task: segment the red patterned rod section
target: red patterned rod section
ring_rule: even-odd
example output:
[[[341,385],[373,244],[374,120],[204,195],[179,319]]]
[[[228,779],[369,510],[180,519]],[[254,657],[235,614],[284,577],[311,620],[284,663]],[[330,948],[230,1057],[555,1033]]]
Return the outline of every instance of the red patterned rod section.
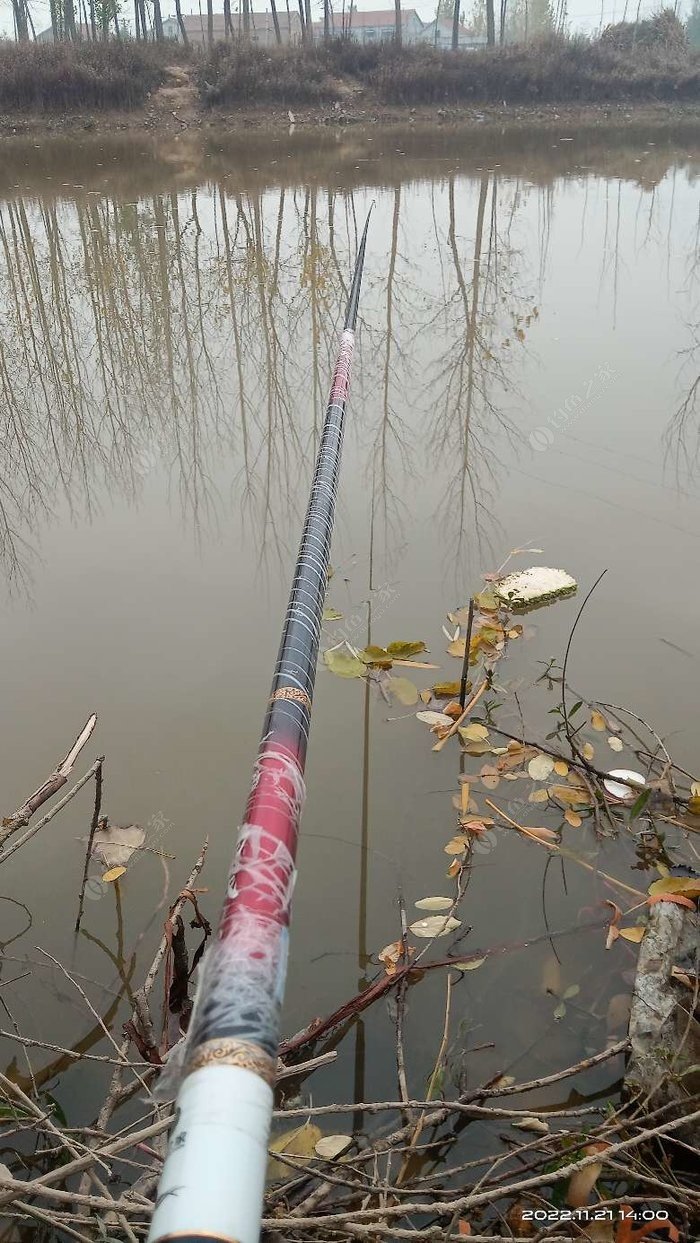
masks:
[[[169,1151],[161,1176],[148,1243],[259,1243],[281,1007],[286,975],[290,913],[299,823],[305,793],[304,772],[326,585],[359,300],[369,220],[368,214],[359,249],[274,676],[244,819],[241,826],[216,939],[203,962],[183,1058],[183,1069]]]

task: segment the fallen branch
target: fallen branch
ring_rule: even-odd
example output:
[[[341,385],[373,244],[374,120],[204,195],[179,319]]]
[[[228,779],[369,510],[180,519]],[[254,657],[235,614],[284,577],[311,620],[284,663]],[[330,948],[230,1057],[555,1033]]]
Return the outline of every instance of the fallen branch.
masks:
[[[24,827],[37,810],[41,806],[66,783],[80,752],[91,736],[97,721],[97,715],[93,713],[67,754],[46,780],[25,802],[13,815],[4,819],[0,831],[0,845],[19,828]]]

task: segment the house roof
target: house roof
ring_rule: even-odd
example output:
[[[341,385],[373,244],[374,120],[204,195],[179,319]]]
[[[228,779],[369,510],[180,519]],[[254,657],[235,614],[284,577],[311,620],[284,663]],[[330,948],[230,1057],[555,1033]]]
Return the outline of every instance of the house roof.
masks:
[[[396,16],[395,9],[390,9],[375,11],[361,11],[353,8],[351,21],[348,13],[345,14],[345,21],[346,29],[349,25],[354,29],[366,27],[377,27],[396,26]],[[402,9],[402,25],[412,18],[416,18],[422,24],[415,9]]]
[[[188,33],[207,31],[207,14],[183,14],[185,29]],[[274,29],[271,11],[257,11],[250,14],[252,30]],[[213,17],[214,36],[225,36],[225,14],[214,12]],[[288,27],[288,12],[278,10],[278,18],[281,28],[286,31]],[[243,19],[241,14],[232,12],[231,19],[234,31],[242,27]],[[299,26],[299,13],[290,12],[292,29],[296,30]],[[173,16],[170,20],[175,21]]]

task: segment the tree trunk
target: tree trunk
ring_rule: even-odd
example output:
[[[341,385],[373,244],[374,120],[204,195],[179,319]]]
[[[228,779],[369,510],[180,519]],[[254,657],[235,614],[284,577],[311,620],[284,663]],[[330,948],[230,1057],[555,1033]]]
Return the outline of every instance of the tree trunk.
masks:
[[[246,40],[249,40],[250,36],[250,0],[243,0],[242,10],[243,8],[243,35]]]
[[[176,15],[182,41],[185,46],[189,46],[189,41],[186,30],[182,13],[181,4],[181,0],[175,0]]]
[[[505,38],[507,15],[507,0],[501,0],[500,9],[500,43],[502,46],[505,42]]]
[[[224,36],[227,43],[230,37],[232,40],[234,36],[231,11],[231,0],[223,0],[224,30]]]
[[[160,0],[153,0],[154,30],[156,42],[162,42],[164,38],[163,28],[162,13],[160,4]]]
[[[395,0],[395,40],[397,48],[402,46],[402,23],[401,0]]]
[[[495,45],[495,23],[494,0],[486,0],[487,39],[487,43],[491,46]]]
[[[304,45],[307,43],[307,38],[305,17],[304,4],[304,0],[298,0],[299,13],[300,17],[300,22],[301,40]]]
[[[115,5],[113,13],[115,36],[117,41],[120,42],[121,40],[121,30],[119,24],[119,15],[118,10],[116,5]]]
[[[275,0],[270,0],[271,4],[271,11],[273,24],[275,33],[276,44],[281,47],[282,40],[280,27]]]
[[[95,4],[94,0],[90,0],[89,6],[90,24],[91,35],[93,42],[97,42],[97,30],[96,19]]]
[[[26,42],[29,38],[27,15],[25,4],[25,0],[13,0],[13,12],[16,38],[18,42]]]
[[[307,33],[307,40],[310,45],[313,44],[313,29],[311,7],[311,0],[305,0],[305,21]]]
[[[330,0],[324,0],[324,41],[328,42],[330,35],[330,21],[329,4]]]
[[[75,19],[74,4],[73,0],[65,0],[64,5],[64,29],[65,38],[70,41],[75,41],[76,36]]]
[[[452,40],[452,50],[458,50],[459,44],[459,33],[460,11],[460,0],[455,0],[453,17]]]
[[[138,0],[134,0],[134,19],[135,35],[136,41],[141,41],[142,37],[140,21],[140,13]],[[94,11],[94,0],[91,0],[91,11]]]
[[[60,34],[57,9],[56,4],[56,0],[50,0],[50,13],[52,34],[54,43],[59,42]]]

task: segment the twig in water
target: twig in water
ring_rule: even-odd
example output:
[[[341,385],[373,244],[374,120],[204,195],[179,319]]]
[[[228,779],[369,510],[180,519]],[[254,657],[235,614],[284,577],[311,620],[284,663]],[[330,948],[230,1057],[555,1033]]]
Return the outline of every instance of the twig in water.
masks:
[[[466,635],[465,650],[460,686],[459,703],[460,709],[464,710],[466,695],[471,638],[473,622],[474,606],[473,597],[470,597]]]
[[[95,799],[93,813],[86,850],[83,874],[79,899],[79,908],[75,926],[75,934],[79,932],[84,906],[84,898],[94,838],[98,825],[101,808],[103,776],[103,758],[99,758],[95,774]]]
[[[104,761],[104,756],[98,758],[88,771],[83,775],[61,800],[53,806],[49,812],[39,821],[28,829],[22,836],[0,853],[0,865],[4,862],[52,820],[72,799],[95,774],[99,765]],[[4,837],[0,836],[0,842],[6,839],[6,833]]]
[[[67,754],[46,780],[25,802],[13,815],[4,820],[0,829],[0,845],[19,828],[24,827],[36,811],[66,783],[80,752],[91,736],[98,717],[93,713]]]

